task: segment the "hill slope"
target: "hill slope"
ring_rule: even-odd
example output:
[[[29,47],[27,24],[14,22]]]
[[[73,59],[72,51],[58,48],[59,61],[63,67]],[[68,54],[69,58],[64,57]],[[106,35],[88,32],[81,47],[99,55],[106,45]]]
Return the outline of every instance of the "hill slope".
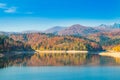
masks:
[[[63,30],[57,33],[60,35],[86,35],[94,33],[101,32],[99,31],[98,30],[91,27],[81,26],[83,25],[75,24],[77,25],[73,25],[69,27],[68,28]]]
[[[15,40],[15,41],[19,41],[18,40],[23,42],[29,45],[31,45],[31,47],[35,50],[89,50],[87,51],[94,50],[102,50],[101,46],[95,42],[89,40],[81,37],[77,38],[79,37],[69,36],[54,36],[50,37],[49,35],[39,33],[35,33],[33,34],[25,34],[15,35],[11,35],[11,38]]]
[[[22,42],[18,41],[14,41],[13,39],[3,35],[1,35],[0,38],[0,52],[4,52],[13,51],[23,51],[28,50],[26,51],[31,50],[32,50],[30,46],[26,44],[25,44]]]
[[[66,27],[55,26],[55,27],[45,30],[44,33],[51,33],[56,34],[60,31],[66,29]]]

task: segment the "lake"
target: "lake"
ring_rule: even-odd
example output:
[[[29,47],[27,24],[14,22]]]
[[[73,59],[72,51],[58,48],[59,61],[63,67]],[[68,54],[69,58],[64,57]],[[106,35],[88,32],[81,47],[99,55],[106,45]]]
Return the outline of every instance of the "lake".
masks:
[[[89,80],[120,80],[119,74],[120,72],[120,58],[116,58],[101,56],[97,54],[83,54],[79,53],[73,54],[63,53],[49,54],[41,53],[43,54],[37,53],[33,54],[29,54],[25,53],[27,54],[21,54],[13,55],[8,57],[0,58],[1,63],[0,64],[1,67],[0,72],[0,80],[29,80],[27,79],[34,80]]]

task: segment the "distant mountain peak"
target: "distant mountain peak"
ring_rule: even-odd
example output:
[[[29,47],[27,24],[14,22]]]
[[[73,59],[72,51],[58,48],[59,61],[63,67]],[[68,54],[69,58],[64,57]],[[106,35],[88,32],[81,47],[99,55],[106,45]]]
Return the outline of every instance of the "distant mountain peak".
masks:
[[[61,28],[61,26],[55,26],[52,28]]]
[[[71,25],[74,26],[84,26],[80,24],[73,24],[75,25]]]
[[[98,26],[103,26],[107,24],[101,24]]]
[[[41,33],[41,31],[33,30],[29,30],[21,32],[22,33]]]
[[[99,27],[100,29],[101,27],[104,28],[115,29],[120,28],[120,23],[115,23],[112,25],[101,24]]]
[[[66,27],[56,26],[53,27],[44,31],[44,33],[52,33],[56,34],[60,31],[64,29],[66,29]]]
[[[113,28],[119,28],[120,30],[120,23],[114,23],[112,27]]]
[[[120,23],[114,23],[114,25],[117,24],[117,25],[120,24]]]
[[[74,24],[76,25],[73,25],[67,28],[66,29],[59,32],[59,35],[85,35],[98,32],[99,31],[91,27],[84,26],[79,24]]]

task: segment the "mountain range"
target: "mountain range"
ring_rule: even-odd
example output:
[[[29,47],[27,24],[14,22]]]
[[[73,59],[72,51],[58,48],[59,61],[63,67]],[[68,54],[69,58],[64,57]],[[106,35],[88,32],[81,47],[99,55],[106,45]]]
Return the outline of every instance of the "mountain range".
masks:
[[[117,31],[120,30],[120,24],[119,23],[115,23],[111,25],[104,24],[98,25],[100,26],[92,27],[84,26],[79,24],[75,24],[71,26],[67,27],[65,27],[57,26],[46,30],[42,33],[50,33],[60,35],[78,35],[83,36],[96,33],[105,32],[111,32],[109,31],[113,32],[117,30]]]
[[[117,30],[120,30],[120,24],[119,23],[115,23],[112,25],[102,24],[98,26],[94,27],[92,27],[84,26],[79,24],[75,24],[71,26],[67,27],[60,26],[56,26],[48,29],[44,31],[30,30],[17,33],[19,32],[6,32],[0,31],[0,35],[4,35],[3,34],[5,35],[16,34],[24,33],[22,34],[27,33],[44,33],[48,34],[51,33],[57,35],[78,35],[83,36],[96,33],[103,32],[107,32],[112,31],[113,32]]]
[[[58,32],[58,35],[85,35],[94,33],[101,32],[99,30],[95,29],[92,27],[88,27],[77,24],[76,24],[74,25],[73,25],[65,29]]]
[[[110,50],[114,49],[116,51],[120,51],[119,49],[120,43],[120,24],[114,23],[116,24],[110,25],[101,24],[100,26],[94,27],[89,27],[78,24],[73,25],[69,27],[63,27],[57,26],[47,30],[43,31],[33,31],[15,32],[0,32],[0,52],[6,51],[19,50],[83,50],[92,51],[99,50],[97,51],[106,50]]]

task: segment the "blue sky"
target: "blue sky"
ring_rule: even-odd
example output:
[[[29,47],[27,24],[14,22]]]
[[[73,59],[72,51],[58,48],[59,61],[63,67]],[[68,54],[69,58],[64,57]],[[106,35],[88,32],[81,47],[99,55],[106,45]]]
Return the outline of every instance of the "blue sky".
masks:
[[[0,31],[16,31],[35,30],[44,30],[54,26],[69,26],[73,24],[80,24],[90,26],[94,26],[98,25],[102,23],[109,24],[111,24],[115,22],[119,22],[120,20],[120,0],[0,0]]]

